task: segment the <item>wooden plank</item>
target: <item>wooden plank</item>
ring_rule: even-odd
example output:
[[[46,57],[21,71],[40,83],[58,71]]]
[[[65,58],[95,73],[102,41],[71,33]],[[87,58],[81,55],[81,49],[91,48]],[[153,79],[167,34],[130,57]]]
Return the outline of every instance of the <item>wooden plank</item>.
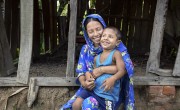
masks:
[[[180,86],[180,78],[173,77],[169,77],[153,76],[135,76],[133,77],[134,85],[173,85]],[[35,79],[36,79],[36,85],[39,86],[66,86],[64,87],[69,86],[80,86],[75,83],[76,78],[74,77],[68,77],[70,78],[64,77],[31,77]]]
[[[157,2],[155,16],[154,20],[152,36],[151,40],[150,49],[150,54],[147,64],[146,71],[148,72],[152,72],[157,71],[158,68],[159,70],[160,62],[160,56],[162,44],[164,30],[166,19],[166,12],[168,4],[168,0],[158,0]]]
[[[68,41],[68,49],[67,64],[66,73],[66,77],[72,77],[74,76],[74,72],[75,56],[75,50],[76,36],[75,38],[76,34],[76,26],[77,22],[76,24],[77,20],[77,0],[70,0],[70,22],[69,26]]]
[[[53,9],[52,7],[53,15],[53,45],[54,43],[53,49],[56,49],[57,47],[57,43],[58,45],[57,40],[58,36],[57,35],[57,0],[53,0]]]
[[[10,41],[11,27],[12,29],[11,25],[12,26],[11,22],[12,24],[12,2],[14,1],[10,0],[5,0],[5,17],[4,21],[5,19],[5,24],[6,30],[8,41]]]
[[[1,45],[1,41],[0,44],[0,77],[3,76],[7,75],[5,73],[4,60],[2,52],[3,50]]]
[[[122,8],[123,6],[122,14],[121,15],[125,18],[122,18],[122,28],[121,26],[123,35],[122,39],[123,43],[127,46],[128,38],[127,34],[128,30],[128,21],[127,17],[128,13],[127,11],[128,7],[128,1],[127,0],[123,0]]]
[[[36,83],[37,86],[66,86],[64,87],[69,86],[78,86],[75,82],[76,78],[74,77],[68,77],[70,78],[64,77],[31,77],[35,79],[36,79],[37,82]]]
[[[177,55],[174,67],[173,72],[173,76],[180,76],[180,43],[179,45],[178,54]]]
[[[59,44],[63,42],[64,41],[66,41],[68,37],[67,37],[66,33],[67,27],[67,20],[66,22],[67,18],[66,16],[59,16],[59,21],[58,25],[59,29]]]
[[[57,28],[57,0],[49,0],[49,4],[50,8],[49,11],[50,9],[50,16],[49,14],[50,20],[50,37],[51,51],[55,49],[57,46],[57,30],[56,32]]]
[[[129,21],[128,24],[128,43],[127,44],[129,45],[127,45],[129,53],[132,53],[134,50],[134,45],[135,35],[135,31],[138,31],[136,30],[135,29],[135,22],[136,24],[135,20],[129,20],[129,18],[134,17],[135,17],[136,13],[135,15],[138,6],[137,5],[137,1],[131,0],[130,0],[130,4],[129,2],[130,8],[126,10],[128,10],[128,12],[127,16]]]
[[[35,57],[35,58],[40,56],[40,46],[41,48],[40,43],[40,20],[39,16],[40,18],[39,13],[39,4],[38,0],[34,0],[34,16],[33,17],[34,21],[33,24],[34,22],[33,27],[33,57]]]
[[[1,48],[0,46],[1,50],[0,52],[1,56],[1,60],[2,58],[1,63],[3,66],[3,67],[5,74],[4,72],[3,77],[4,75],[8,75],[14,72],[15,72],[15,68],[13,64],[12,57],[10,50],[10,48],[7,37],[4,23],[2,12],[0,10],[0,42]],[[2,75],[0,72],[0,76]]]
[[[180,86],[180,82],[179,84],[180,81],[180,78],[170,77],[163,77],[157,76],[153,77],[145,76],[135,76],[134,79],[134,84],[137,85],[171,85]]]
[[[148,46],[146,48],[149,53],[150,51],[150,43],[152,34],[153,22],[155,14],[156,4],[157,0],[149,0],[147,1],[151,3],[150,4],[151,8],[149,9],[151,9],[149,13],[149,17],[148,18],[152,21],[150,22],[148,27],[149,27],[148,34],[149,38],[148,36],[145,42],[144,40],[144,42],[149,45],[145,45]]]
[[[110,2],[112,1],[108,0],[96,0],[96,6],[95,4],[96,9],[96,13],[101,15],[105,21],[108,26],[109,24],[109,18],[104,16],[104,14],[109,15],[110,13],[109,12],[109,8],[111,3]]]
[[[21,1],[17,0],[12,0],[12,5],[13,3],[12,8],[12,22],[11,27],[10,38],[11,48],[12,58],[15,59],[18,57],[17,52],[17,48],[20,48],[18,47],[19,45],[19,36],[20,38],[19,34],[20,30],[19,32],[20,28],[20,11],[18,5],[19,7],[19,2]]]
[[[145,41],[143,41],[144,35],[143,37],[141,32],[144,31],[142,27],[142,20],[138,21],[140,20],[136,21],[135,22],[135,29],[133,41],[132,45],[133,45],[132,53],[137,54],[135,55],[140,55],[143,50],[144,44],[142,47],[142,43]],[[136,0],[136,5],[137,3],[136,8],[135,17],[142,19],[141,18],[143,14],[142,13],[142,7],[143,9],[142,5],[143,1],[141,0]]]
[[[50,43],[49,45],[50,39],[50,4],[49,6],[50,2],[49,0],[42,0],[42,5],[43,17],[44,31],[44,37],[45,47],[45,51],[48,51],[50,48]]]
[[[4,87],[9,86],[7,87],[17,86],[21,86],[19,87],[24,86],[28,86],[25,84],[18,83],[16,80],[18,79],[15,77],[0,77],[0,87]]]
[[[33,32],[33,0],[21,0],[20,2],[21,6],[20,4],[21,22],[21,30],[20,37],[21,35],[20,50],[19,61],[18,65],[17,78],[17,82],[23,83],[26,84],[28,83],[29,74],[29,70],[31,61],[32,49]]]
[[[152,20],[148,21],[142,21],[141,34],[141,45],[139,47],[143,48],[139,51],[143,51],[141,52],[144,56],[145,53],[149,52],[150,42],[150,40],[149,40],[151,37],[152,29],[152,25],[151,25],[153,20],[152,18],[151,16],[150,18],[150,14],[149,11],[152,11],[151,4],[150,5],[150,0],[146,0],[144,1],[143,10],[143,19],[148,19],[148,18],[152,19]]]
[[[31,107],[37,96],[39,88],[39,86],[36,86],[36,79],[32,78],[30,80],[28,94],[27,99],[27,103],[28,107]]]
[[[154,76],[135,76],[133,77],[134,85],[169,85],[180,86],[180,78],[174,77],[170,77]],[[52,86],[61,87],[65,87],[78,86],[80,86],[75,83],[76,78],[74,77],[68,77],[70,78],[64,77],[32,77],[31,76],[30,81],[31,79],[36,80],[36,86],[44,86],[48,87]],[[27,86],[29,85],[18,83],[16,82],[16,78],[15,77],[11,78],[13,77],[0,77],[0,87],[14,87],[12,86],[23,87]]]

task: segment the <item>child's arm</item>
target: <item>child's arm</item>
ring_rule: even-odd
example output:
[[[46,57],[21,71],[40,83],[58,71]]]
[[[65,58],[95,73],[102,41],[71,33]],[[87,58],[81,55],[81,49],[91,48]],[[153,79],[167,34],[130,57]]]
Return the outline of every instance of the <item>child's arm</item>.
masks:
[[[117,73],[118,70],[117,69],[116,65],[105,66],[97,67],[97,69],[95,64],[96,62],[96,56],[94,59],[94,66],[93,73],[92,74],[95,79],[105,73],[108,74],[113,74]]]
[[[95,79],[103,74],[103,73],[114,74],[118,72],[116,65],[112,65],[110,66],[103,66],[96,68],[93,69],[93,76]]]
[[[117,69],[118,69],[117,73],[112,76],[104,81],[103,85],[101,86],[104,87],[104,90],[107,91],[111,89],[114,85],[115,81],[118,80],[125,75],[126,71],[125,73],[125,65],[120,52],[118,51],[115,52],[113,57],[116,64]]]
[[[120,52],[118,51],[117,50],[114,54],[114,58],[116,66],[118,70],[117,73],[112,76],[112,78],[113,76],[115,80],[118,80],[126,74],[125,65]]]

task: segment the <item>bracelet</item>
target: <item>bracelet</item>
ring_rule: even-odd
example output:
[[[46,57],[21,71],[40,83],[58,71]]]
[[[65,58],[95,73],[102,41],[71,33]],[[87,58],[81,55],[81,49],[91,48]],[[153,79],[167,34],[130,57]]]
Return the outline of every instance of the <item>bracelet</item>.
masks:
[[[99,70],[102,74],[102,69],[103,68],[99,67]]]

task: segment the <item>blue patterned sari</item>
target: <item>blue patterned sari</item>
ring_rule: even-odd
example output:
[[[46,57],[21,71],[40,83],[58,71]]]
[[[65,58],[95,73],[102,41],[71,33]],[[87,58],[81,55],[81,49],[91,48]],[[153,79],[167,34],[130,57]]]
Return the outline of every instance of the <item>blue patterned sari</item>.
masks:
[[[116,108],[117,110],[121,103],[124,103],[124,110],[134,110],[134,102],[135,102],[134,98],[134,94],[133,81],[132,77],[134,73],[134,68],[132,62],[125,46],[122,42],[121,42],[117,48],[117,50],[119,50],[121,52],[123,60],[124,61],[126,70],[128,74],[125,74],[122,79],[121,86],[122,88],[120,92],[120,95],[118,103],[116,103]],[[99,20],[105,29],[106,25],[102,17],[97,14],[90,14],[92,15],[88,15],[83,21],[82,24],[84,35],[85,41],[86,39],[86,44],[82,47],[79,58],[78,65],[76,71],[78,78],[77,76],[77,81],[76,81],[79,85],[78,77],[82,75],[84,75],[87,71],[92,72],[93,69],[94,57],[95,56],[102,52],[102,47],[100,46],[97,48],[94,47],[93,43],[89,38],[85,29],[84,24],[85,20],[88,18],[95,18]],[[97,101],[92,97],[88,97],[90,98],[85,99],[82,105],[82,110],[99,110],[100,108],[98,107],[99,105]],[[77,98],[78,94],[81,94],[82,87],[80,87],[73,97],[65,104],[59,109],[62,110],[72,110],[72,105],[76,98]]]

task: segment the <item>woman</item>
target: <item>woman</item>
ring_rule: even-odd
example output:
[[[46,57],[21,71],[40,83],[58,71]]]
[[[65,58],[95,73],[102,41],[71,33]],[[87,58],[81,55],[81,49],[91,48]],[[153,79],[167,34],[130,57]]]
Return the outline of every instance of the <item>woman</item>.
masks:
[[[85,80],[84,74],[88,71],[91,72],[101,75],[103,72],[110,73],[115,73],[117,69],[111,66],[112,67],[105,67],[97,68],[93,70],[93,63],[94,56],[102,52],[102,49],[99,43],[103,28],[107,27],[102,17],[97,14],[92,14],[90,15],[89,15],[84,19],[82,24],[83,28],[84,35],[86,42],[86,44],[82,47],[79,59],[78,66],[76,70],[76,71],[78,75],[77,82],[80,82],[82,86],[78,90],[75,94],[61,109],[62,110],[72,109],[72,105],[79,93],[80,95],[82,87],[91,90],[95,87],[94,86],[93,82]],[[117,48],[121,53],[125,64],[125,66],[127,73],[122,79],[121,85],[122,87],[120,94],[119,100],[117,104],[116,105],[116,109],[119,107],[122,102],[123,102],[125,106],[124,107],[125,110],[133,110],[134,108],[134,94],[132,77],[133,75],[133,66],[131,60],[127,51],[127,49],[122,42],[121,42]],[[87,23],[86,20],[90,18],[92,18],[97,19],[97,20],[101,25],[101,27],[97,28],[97,27],[93,25],[91,28],[91,26],[87,27],[87,24],[90,25],[91,21],[90,21]],[[105,87],[106,90],[109,90],[112,85],[108,85],[113,83],[106,83],[104,87]],[[85,102],[87,101],[89,102],[92,97],[88,98],[90,99],[85,99],[83,104],[83,108],[85,108],[87,107]],[[91,102],[93,106],[96,105],[98,105],[99,104],[95,102]],[[91,105],[90,107],[87,108],[91,108]],[[90,31],[93,30],[93,32]],[[97,77],[99,76],[94,76]]]

